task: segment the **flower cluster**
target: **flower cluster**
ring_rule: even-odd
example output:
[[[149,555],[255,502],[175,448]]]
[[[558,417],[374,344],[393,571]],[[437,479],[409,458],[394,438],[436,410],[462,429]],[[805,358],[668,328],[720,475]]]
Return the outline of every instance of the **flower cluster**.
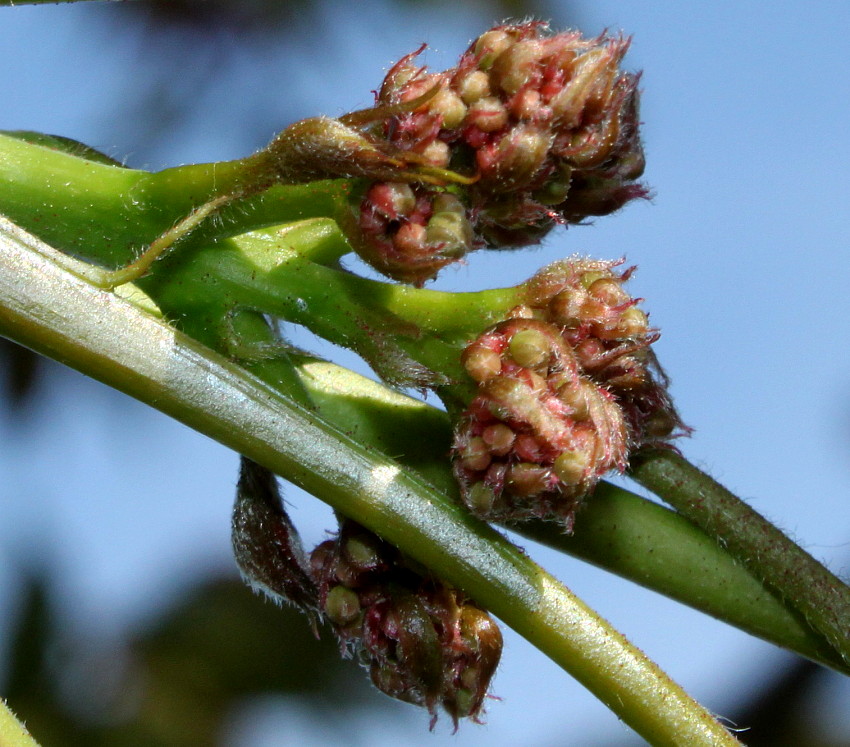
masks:
[[[379,91],[370,134],[435,169],[466,177],[466,183],[445,188],[426,183],[410,186],[406,180],[373,182],[360,203],[358,251],[377,268],[392,278],[421,285],[442,267],[478,247],[520,246],[535,242],[557,223],[573,223],[617,210],[629,200],[646,195],[646,189],[635,181],[643,173],[644,161],[638,135],[637,76],[620,72],[619,64],[630,44],[626,38],[604,36],[586,40],[574,31],[552,34],[542,22],[498,26],[476,39],[454,68],[435,74],[416,64],[417,51],[392,66]]]
[[[521,520],[534,517],[559,521],[570,532],[580,499],[609,471],[625,469],[630,448],[669,437],[682,426],[669,398],[649,345],[658,337],[649,327],[646,316],[621,286],[631,272],[615,273],[615,262],[568,260],[547,267],[525,285],[525,303],[515,308],[507,319],[486,330],[464,350],[463,363],[478,392],[455,426],[454,467],[466,504],[480,517],[500,521]]]
[[[489,684],[501,657],[502,635],[493,618],[464,595],[413,563],[392,546],[353,521],[342,518],[337,536],[318,545],[308,557],[303,553],[298,534],[287,516],[273,473],[243,457],[233,517],[233,543],[236,560],[249,584],[276,600],[291,602],[312,617],[329,622],[347,655],[354,655],[369,672],[374,685],[386,695],[427,708],[435,724],[437,708],[442,705],[457,726],[458,719],[468,717],[478,722]]]
[[[502,646],[501,632],[489,614],[455,589],[414,567],[396,549],[356,523],[347,520],[342,522],[338,536],[321,544],[312,552],[311,561],[314,577],[318,580],[320,608],[335,630],[340,640],[353,647],[370,673],[372,681],[377,688],[391,697],[426,707],[432,715],[432,726],[436,719],[436,706],[442,705],[457,725],[459,717],[479,717],[490,680],[499,662]]]

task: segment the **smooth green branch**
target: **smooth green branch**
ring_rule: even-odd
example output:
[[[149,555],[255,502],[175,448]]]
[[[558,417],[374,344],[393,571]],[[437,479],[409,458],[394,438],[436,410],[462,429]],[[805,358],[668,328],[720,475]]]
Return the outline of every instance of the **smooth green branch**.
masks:
[[[631,476],[671,505],[720,543],[758,578],[797,608],[813,628],[821,633],[850,665],[850,587],[829,571],[751,507],[672,450],[650,450],[634,455],[630,467]]]
[[[31,133],[0,133],[0,211],[18,224],[27,226],[45,241],[74,256],[107,268],[122,267],[135,259],[141,250],[205,203],[242,190],[245,169],[243,160],[177,167],[153,173],[129,169],[75,142]],[[324,182],[279,186],[243,200],[202,223],[192,233],[192,237],[207,243],[259,227],[316,217],[336,218],[347,205],[352,184],[349,179]]]
[[[102,292],[62,268],[68,259],[5,223],[0,265],[0,332],[43,353],[63,361],[154,406],[249,457],[323,499],[348,516],[371,529],[450,582],[463,589],[570,672],[649,742],[660,745],[716,745],[737,743],[725,729],[641,654],[558,582],[489,527],[476,520],[441,493],[378,452],[363,447],[293,399],[278,392],[244,370],[111,293]]]

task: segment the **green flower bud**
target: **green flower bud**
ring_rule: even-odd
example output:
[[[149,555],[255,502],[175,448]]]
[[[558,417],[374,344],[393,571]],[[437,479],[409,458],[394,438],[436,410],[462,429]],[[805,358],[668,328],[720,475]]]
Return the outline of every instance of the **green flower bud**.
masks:
[[[512,336],[509,343],[509,351],[511,356],[518,365],[527,368],[535,368],[548,363],[551,352],[548,337],[537,329],[522,329]]]
[[[358,595],[352,590],[340,585],[334,587],[328,591],[324,604],[324,612],[331,623],[340,626],[346,626],[358,619],[361,611],[361,607]]]

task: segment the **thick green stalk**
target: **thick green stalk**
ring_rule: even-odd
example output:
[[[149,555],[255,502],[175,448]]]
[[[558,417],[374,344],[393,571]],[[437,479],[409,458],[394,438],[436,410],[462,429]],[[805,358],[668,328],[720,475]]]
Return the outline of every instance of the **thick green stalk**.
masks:
[[[815,633],[803,617],[777,595],[771,592],[713,539],[677,513],[603,481],[578,514],[574,535],[565,535],[552,523],[532,522],[511,527],[520,534],[580,558],[731,624],[747,632],[846,674],[850,674],[850,668],[820,634]]]
[[[22,134],[0,133],[0,211],[18,224],[29,227],[38,237],[70,254],[111,268],[126,265],[140,250],[203,203],[244,186],[244,161],[191,165],[151,173],[126,168],[69,152],[74,144],[52,147],[41,139],[40,144],[27,141]],[[221,211],[219,219],[211,219],[191,234],[193,238],[208,242],[259,227],[314,217],[335,217],[345,204],[352,185],[347,179],[276,187]]]
[[[633,456],[630,468],[631,476],[671,505],[720,543],[758,578],[796,607],[814,629],[820,632],[850,665],[850,588],[751,507],[672,450],[648,450]]]
[[[390,459],[357,443],[292,398],[272,388],[243,369],[115,295],[98,290],[66,269],[68,259],[6,223],[0,262],[0,333],[79,369],[150,404],[284,476],[387,539],[444,578],[462,588],[570,672],[649,742],[660,745],[716,745],[737,743],[730,734],[643,655],[559,583],[492,529],[468,515],[462,508]]]

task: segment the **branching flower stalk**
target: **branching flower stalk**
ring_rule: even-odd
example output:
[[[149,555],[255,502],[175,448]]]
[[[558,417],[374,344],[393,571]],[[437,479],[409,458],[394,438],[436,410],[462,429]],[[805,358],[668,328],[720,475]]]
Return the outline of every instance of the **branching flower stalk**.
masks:
[[[484,531],[453,499],[459,491],[447,478],[450,448],[463,503],[480,517],[500,522],[543,518],[579,535],[587,498],[607,471],[631,467],[635,476],[688,506],[654,469],[676,462],[667,441],[686,430],[673,407],[650,346],[658,335],[623,285],[629,274],[612,263],[575,258],[555,264],[515,287],[472,293],[439,293],[421,287],[441,269],[474,250],[532,244],[554,226],[606,214],[645,194],[637,109],[637,76],[618,70],[629,41],[617,36],[585,39],[576,33],[551,34],[542,23],[497,26],[474,41],[454,69],[432,74],[410,54],[389,71],[373,107],[335,120],[321,117],[294,124],[255,155],[232,162],[181,167],[153,174],[127,169],[76,143],[30,133],[0,134],[0,211],[54,246],[87,262],[64,262],[45,252],[80,278],[82,298],[96,286],[129,295],[208,348],[193,349],[188,366],[217,367],[213,350],[241,362],[217,379],[221,387],[249,392],[252,373],[261,377],[303,432],[316,434],[310,451],[281,442],[266,414],[250,424],[240,412],[199,414],[195,391],[169,392],[169,383],[141,370],[125,383],[109,353],[73,352],[75,341],[43,330],[59,322],[14,306],[15,281],[6,286],[0,332],[73,364],[176,415],[333,504],[343,515],[339,538],[315,555],[312,567],[299,559],[294,530],[282,516],[273,563],[265,562],[263,536],[241,522],[243,569],[260,585],[331,621],[338,635],[363,653],[380,690],[434,710],[440,702],[453,718],[479,714],[495,657],[464,619],[484,621],[482,605],[537,642],[652,742],[722,744],[731,738],[675,691],[673,712],[656,700],[652,716],[640,699],[669,689],[643,666],[625,703],[598,674],[594,641],[579,642],[579,631],[555,630],[574,614],[562,594],[560,622],[546,616],[548,576],[529,583],[542,597],[520,603],[496,576],[477,576],[468,559],[446,555],[446,521]],[[819,588],[784,584],[783,573],[800,548],[764,553],[758,531],[741,535],[710,520],[731,497],[699,489],[708,519],[699,524],[740,558],[771,557],[741,583],[767,582],[764,608],[778,610],[771,622],[738,622],[841,669],[850,663],[848,588],[806,556]],[[446,405],[455,433],[449,437],[446,416],[424,407],[417,414],[433,433],[431,444],[392,416],[397,400],[375,421],[354,403],[350,380],[335,393],[309,372],[316,362],[280,341],[267,319],[291,321],[360,354],[386,383],[434,390]],[[473,541],[521,573],[538,574],[494,534],[485,532]],[[401,285],[369,280],[347,272],[340,262],[351,250]],[[372,563],[351,565],[350,538],[362,530],[376,532]],[[61,271],[44,300],[57,305]],[[449,507],[448,512],[423,518],[424,505]],[[611,656],[626,649],[606,631]],[[737,502],[748,523],[765,521]],[[331,463],[350,458],[351,475]],[[683,545],[700,545],[693,535],[683,534]]]
[[[476,600],[528,638],[606,702],[626,722],[653,744],[734,744],[727,731],[664,676],[646,658],[505,538],[472,517],[448,496],[379,452],[360,444],[289,395],[257,379],[242,368],[113,294],[103,292],[66,270],[68,259],[7,228],[0,261],[3,304],[0,325],[3,334],[81,369],[147,402],[240,452],[323,499],[353,519],[370,528],[457,587],[474,591]]]

